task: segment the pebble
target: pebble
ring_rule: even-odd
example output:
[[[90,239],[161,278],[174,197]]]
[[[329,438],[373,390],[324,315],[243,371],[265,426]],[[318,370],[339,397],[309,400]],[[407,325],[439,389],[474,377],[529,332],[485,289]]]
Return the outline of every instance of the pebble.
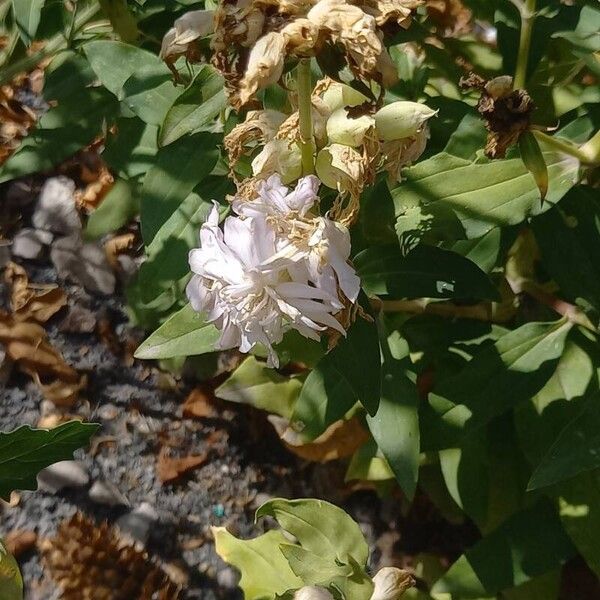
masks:
[[[89,482],[89,476],[86,468],[80,461],[61,461],[50,466],[44,469],[38,474],[37,478],[39,489],[54,494],[65,488],[78,488],[85,487]]]
[[[226,589],[235,589],[238,585],[240,578],[239,573],[230,567],[226,567],[217,573],[217,582],[220,587]]]
[[[149,537],[152,525],[158,521],[159,517],[153,506],[145,502],[133,510],[119,518],[116,523],[122,533],[145,545]]]
[[[11,243],[4,241],[0,241],[0,268],[4,268],[11,260]]]
[[[91,500],[99,504],[103,504],[109,506],[128,506],[129,504],[127,499],[113,483],[103,480],[97,480],[91,487],[88,494]]]
[[[48,178],[40,193],[39,199],[32,219],[33,225],[37,228],[63,234],[69,234],[81,230],[81,223],[74,198],[75,184],[71,179],[63,176]]]
[[[12,252],[13,256],[24,259],[38,260],[42,256],[44,249],[44,245],[37,235],[35,229],[29,228],[24,228],[15,235],[12,246]]]

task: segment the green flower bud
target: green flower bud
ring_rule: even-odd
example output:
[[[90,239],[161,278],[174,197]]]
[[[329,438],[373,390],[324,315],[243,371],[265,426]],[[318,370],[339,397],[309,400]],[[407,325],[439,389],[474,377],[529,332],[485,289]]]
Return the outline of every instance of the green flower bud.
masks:
[[[349,191],[351,192],[361,185],[362,179],[364,175],[363,160],[360,154],[351,147],[340,144],[331,144],[318,153],[315,166],[318,178],[328,187],[343,192]]]
[[[296,144],[290,144],[287,140],[273,139],[266,143],[260,153],[256,156],[252,162],[253,175],[265,177],[274,173],[279,173],[284,184],[288,184],[298,179],[302,174],[302,166],[300,150]]]
[[[413,136],[420,131],[427,120],[436,115],[438,111],[433,110],[424,104],[407,101],[398,101],[385,106],[378,111],[375,115],[375,120],[378,136],[384,141],[388,141],[402,139]]]
[[[332,112],[340,108],[347,106],[357,106],[369,100],[368,98],[360,92],[349,86],[338,82],[334,82],[322,93],[322,98],[323,100]]]
[[[371,116],[365,115],[355,118],[350,117],[346,109],[342,107],[334,111],[329,118],[326,125],[328,139],[330,143],[336,143],[354,147],[360,146],[363,142],[364,137],[367,131],[375,125],[375,121]]]

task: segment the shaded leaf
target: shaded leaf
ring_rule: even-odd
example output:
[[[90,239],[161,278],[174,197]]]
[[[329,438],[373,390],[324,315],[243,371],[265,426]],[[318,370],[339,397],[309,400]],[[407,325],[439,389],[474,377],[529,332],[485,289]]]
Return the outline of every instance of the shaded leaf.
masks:
[[[23,582],[16,562],[12,555],[8,553],[1,539],[0,540],[0,600],[22,600],[23,596]]]
[[[0,496],[7,501],[12,490],[33,490],[37,489],[36,477],[39,471],[56,462],[72,459],[74,450],[87,445],[92,435],[98,431],[101,425],[76,421],[72,421],[50,430],[40,429],[33,429],[27,425],[8,433],[0,433]]]
[[[16,23],[26,44],[35,37],[41,17],[41,11],[46,0],[12,0],[13,15]]]

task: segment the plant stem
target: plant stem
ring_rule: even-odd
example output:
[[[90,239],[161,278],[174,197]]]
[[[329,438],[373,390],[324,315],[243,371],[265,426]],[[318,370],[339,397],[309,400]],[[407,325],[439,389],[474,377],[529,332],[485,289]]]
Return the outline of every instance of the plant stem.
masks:
[[[526,4],[522,6],[520,11],[521,17],[521,25],[519,49],[514,80],[514,89],[520,89],[525,87],[527,79],[527,72],[533,27],[535,19],[536,0],[526,0]]]
[[[566,139],[556,136],[551,136],[539,131],[533,131],[537,140],[554,149],[577,158],[582,164],[589,165],[596,165],[600,164],[600,131],[595,134],[587,143],[580,147]]]
[[[54,55],[68,47],[69,42],[62,33],[49,39],[42,50],[16,61],[7,67],[3,67],[0,73],[0,86],[9,83],[15,76],[32,69],[39,63],[46,58]],[[75,19],[73,29],[76,31],[91,20],[99,11],[100,7],[98,3],[92,3],[91,5],[81,10]]]
[[[297,69],[297,83],[300,145],[302,161],[302,168],[304,176],[314,173],[314,159],[312,121],[312,85],[311,76],[310,59],[301,59]]]

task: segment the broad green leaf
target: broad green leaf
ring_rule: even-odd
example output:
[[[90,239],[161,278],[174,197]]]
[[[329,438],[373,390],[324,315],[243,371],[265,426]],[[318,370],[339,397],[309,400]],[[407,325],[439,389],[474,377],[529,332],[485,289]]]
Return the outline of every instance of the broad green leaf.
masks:
[[[345,578],[353,574],[353,568],[349,565],[345,564],[341,565],[332,560],[330,561],[325,560],[322,556],[295,544],[281,544],[280,550],[288,562],[291,569],[306,585],[328,585],[333,580],[338,577]]]
[[[514,515],[497,529],[478,542],[455,562],[444,576],[433,586],[432,594],[448,593],[457,598],[466,599],[475,599],[498,593],[502,590],[524,584],[531,579],[558,568],[575,554],[576,550],[562,528],[559,518],[547,500],[541,500],[535,505]]]
[[[365,566],[368,560],[369,550],[359,527],[345,511],[338,507],[322,500],[306,498],[293,500],[277,499],[269,500],[256,511],[256,519],[267,516],[273,517],[283,529],[296,537],[300,545],[305,549],[331,561],[337,561],[342,564],[349,564],[346,556],[351,556],[361,567]]]
[[[400,217],[419,206],[429,220],[423,227],[434,229],[441,239],[477,238],[483,236],[494,227],[514,225],[543,212],[558,202],[577,180],[579,163],[570,156],[546,150],[544,155],[549,175],[549,189],[545,203],[540,203],[538,186],[520,158],[497,160],[482,163],[474,162],[443,152],[405,171],[406,181],[392,191],[396,209],[396,216]]]
[[[36,477],[39,471],[56,462],[72,459],[73,452],[77,449],[87,445],[91,437],[99,429],[100,425],[91,423],[82,423],[78,421],[72,421],[50,429],[33,429],[27,425],[7,433],[0,433],[0,497],[7,500],[13,490],[33,490],[37,489]]]
[[[387,482],[395,480],[395,475],[386,459],[383,456],[373,439],[359,448],[352,457],[347,469],[345,476],[345,481],[352,481]]]
[[[502,597],[508,600],[558,600],[561,584],[561,572],[557,569],[529,580],[525,584],[506,590],[502,591]]]
[[[600,11],[597,7],[589,5],[582,8],[577,26],[573,29],[568,29],[554,33],[552,37],[565,39],[578,49],[591,53],[600,51],[600,37],[597,32],[600,31]]]
[[[128,9],[126,0],[99,0],[101,6],[104,12],[108,17],[112,26],[115,31],[124,42],[134,42],[138,37],[138,32],[136,20]]]
[[[501,245],[502,230],[498,227],[491,230],[486,234],[480,238],[475,238],[468,240],[460,240],[449,245],[449,249],[467,258],[478,266],[484,273],[490,273],[496,265]]]
[[[600,539],[598,535],[600,528],[600,472],[596,470],[580,474],[574,478],[561,484],[557,493],[559,504],[559,513],[563,526],[578,550],[591,568],[600,577]]]
[[[534,472],[527,488],[533,490],[551,485],[572,477],[582,472],[592,470],[600,467],[600,393],[596,393],[585,401],[585,405],[581,413],[568,423]]]
[[[132,45],[117,41],[109,40],[96,40],[87,43],[83,46],[83,50],[98,78],[104,86],[121,100],[125,97],[123,90],[123,86],[134,74],[139,73],[146,69],[155,69],[155,73],[167,75],[170,73],[168,67],[161,61],[157,55]]]
[[[139,207],[139,203],[135,195],[134,184],[118,178],[108,193],[103,199],[98,208],[91,213],[85,228],[84,234],[87,239],[97,239],[109,233],[114,232],[126,224],[138,213]]]
[[[182,356],[191,356],[214,351],[214,345],[219,338],[219,332],[211,323],[207,323],[203,315],[194,311],[190,304],[186,306],[174,314],[139,346],[135,354],[136,358],[145,359],[161,359]]]
[[[36,34],[40,21],[42,8],[46,0],[12,0],[13,15],[16,23],[26,44],[33,40]]]
[[[282,375],[262,362],[251,356],[245,359],[243,363],[234,371],[228,379],[215,390],[215,395],[224,400],[248,404],[260,409],[273,413],[289,419],[292,414],[294,405],[300,393],[302,382],[297,376],[287,377]]]
[[[360,277],[364,288],[369,294],[382,295],[388,298],[466,298],[499,299],[498,292],[484,272],[474,263],[458,254],[432,246],[419,245],[404,256],[399,245],[382,247],[376,246],[367,249],[357,255],[353,261]]]
[[[533,221],[533,229],[544,260],[544,267],[559,285],[562,293],[570,300],[578,302],[585,309],[593,308],[598,316],[600,312],[600,269],[597,258],[600,252],[600,203],[596,189],[584,186],[577,186],[568,193],[559,205]]]
[[[280,550],[280,545],[289,542],[280,531],[270,531],[256,538],[249,540],[240,540],[231,535],[225,528],[213,526],[212,530],[215,541],[216,551],[222,559],[235,567],[240,571],[242,576],[239,585],[243,591],[245,600],[272,600],[276,594],[283,594],[289,590],[302,587],[302,580],[293,573],[287,561]]]
[[[146,124],[140,118],[120,118],[116,124],[116,131],[110,132],[107,136],[106,146],[101,156],[116,174],[127,179],[136,178],[144,174],[151,168],[155,161],[157,152],[157,138],[158,130],[156,126]]]
[[[19,569],[15,559],[8,553],[0,538],[0,600],[23,600],[23,583]]]
[[[473,111],[466,114],[460,122],[450,137],[444,151],[446,153],[460,158],[472,160],[475,158],[477,151],[479,151],[485,146],[487,133],[482,120],[478,113]]]
[[[381,388],[381,367],[379,353],[379,344],[376,326],[359,316],[347,333],[347,337],[340,340],[335,348],[323,357],[309,374],[301,391],[292,418],[292,426],[307,440],[313,440],[326,430],[329,425],[343,417],[358,401],[372,414],[376,413],[379,401]]]
[[[408,378],[400,361],[389,360],[384,362],[382,370],[382,392],[377,413],[373,416],[367,415],[367,422],[372,435],[394,474],[400,486],[410,501],[413,497],[417,486],[420,449],[420,439],[418,413],[419,398],[415,384]]]
[[[462,371],[440,383],[430,397],[430,402],[443,417],[444,422],[454,427],[473,429],[484,425],[497,416],[536,394],[551,376],[562,353],[567,336],[573,325],[565,320],[548,323],[528,323],[501,337],[495,344],[485,346],[466,366]]]
[[[142,192],[142,234],[146,245],[150,245],[161,228],[176,211],[198,183],[212,171],[218,159],[219,151],[217,147],[218,136],[207,133],[198,133],[181,139],[158,152],[156,163],[148,172],[144,180]]]
[[[165,146],[175,141],[184,135],[197,132],[211,123],[214,119],[226,107],[226,101],[223,78],[211,66],[205,65],[187,88],[176,100],[166,115],[160,131],[159,139],[161,146]]]

